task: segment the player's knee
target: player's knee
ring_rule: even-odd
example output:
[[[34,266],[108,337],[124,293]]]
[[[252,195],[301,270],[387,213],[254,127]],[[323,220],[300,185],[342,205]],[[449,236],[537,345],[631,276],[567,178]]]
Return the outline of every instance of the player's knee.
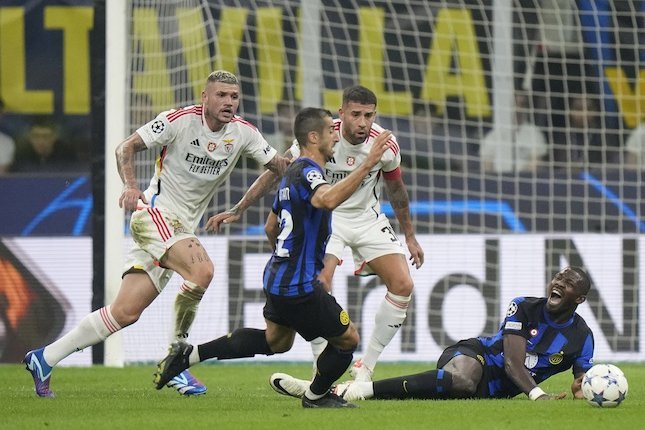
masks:
[[[134,324],[139,318],[142,312],[131,308],[127,308],[121,307],[113,303],[110,308],[111,313],[113,317],[119,325],[123,328],[130,325]]]
[[[280,338],[268,340],[269,346],[272,352],[277,354],[284,353],[290,350],[294,342],[294,338],[283,337]]]
[[[206,264],[202,264],[197,270],[194,275],[194,282],[202,288],[207,289],[211,282],[213,278],[214,274],[214,266],[210,261]]]
[[[413,291],[414,285],[412,278],[408,276],[391,281],[386,285],[388,292],[396,295],[401,296],[407,297],[411,295]]]
[[[452,381],[451,394],[455,397],[462,397],[464,398],[473,396],[477,390],[477,382],[470,378],[466,377],[462,374],[453,372],[452,375]]]

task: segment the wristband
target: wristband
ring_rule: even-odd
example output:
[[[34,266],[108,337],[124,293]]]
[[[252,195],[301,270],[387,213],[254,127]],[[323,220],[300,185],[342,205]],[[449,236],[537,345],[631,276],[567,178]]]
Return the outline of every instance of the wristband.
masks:
[[[528,397],[531,401],[535,401],[536,400],[543,395],[546,395],[546,392],[540,388],[541,387],[536,386],[528,393]]]

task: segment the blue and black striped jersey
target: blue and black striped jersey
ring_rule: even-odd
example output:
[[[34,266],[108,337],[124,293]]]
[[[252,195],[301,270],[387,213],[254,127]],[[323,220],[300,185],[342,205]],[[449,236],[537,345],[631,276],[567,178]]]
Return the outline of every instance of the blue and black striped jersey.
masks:
[[[485,363],[489,371],[488,389],[491,397],[513,397],[521,392],[507,376],[504,370],[503,334],[514,334],[527,338],[527,348],[525,362],[526,368],[538,384],[555,374],[565,371],[572,368],[574,375],[583,373],[593,365],[594,340],[593,335],[583,318],[576,313],[565,323],[557,324],[551,320],[546,309],[547,298],[519,297],[511,301],[507,314],[497,334],[491,337],[478,337],[485,350]]]
[[[269,294],[293,297],[311,293],[317,276],[322,269],[325,250],[331,231],[331,211],[315,208],[311,203],[311,199],[317,187],[327,183],[322,170],[313,160],[302,157],[291,163],[280,183],[272,208],[280,223],[280,232],[277,239],[275,251],[265,268],[264,277],[264,288]]]

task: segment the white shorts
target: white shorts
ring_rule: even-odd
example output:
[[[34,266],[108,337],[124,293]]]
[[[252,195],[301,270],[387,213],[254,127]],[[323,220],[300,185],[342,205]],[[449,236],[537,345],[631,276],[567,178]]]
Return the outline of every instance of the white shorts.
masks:
[[[133,270],[144,270],[149,276],[159,293],[163,290],[173,275],[174,271],[160,267],[159,262],[171,246],[182,239],[196,237],[192,232],[188,232],[178,217],[166,209],[145,207],[132,213],[130,221],[130,231],[135,245],[128,253],[125,259],[124,275]]]
[[[355,275],[365,276],[375,274],[367,263],[381,256],[392,254],[405,254],[404,247],[396,235],[387,217],[383,214],[376,216],[369,214],[356,218],[349,218],[332,214],[332,232],[326,248],[326,254],[331,254],[335,256],[341,261],[345,247],[351,248],[355,265]]]

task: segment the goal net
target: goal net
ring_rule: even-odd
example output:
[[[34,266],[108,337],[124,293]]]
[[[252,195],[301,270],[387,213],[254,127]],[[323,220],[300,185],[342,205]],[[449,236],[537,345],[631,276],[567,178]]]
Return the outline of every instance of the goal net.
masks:
[[[411,269],[416,288],[406,322],[382,356],[383,360],[435,360],[446,345],[462,338],[495,333],[512,297],[543,296],[547,282],[564,264],[583,266],[592,276],[593,289],[579,310],[596,335],[596,355],[598,359],[642,360],[642,310],[640,267],[644,262],[640,238],[645,228],[641,166],[645,141],[639,124],[644,114],[641,82],[643,3],[582,0],[401,0],[397,1],[353,0],[270,0],[180,1],[134,0],[127,2],[127,22],[111,23],[126,28],[127,51],[125,76],[107,76],[126,81],[124,136],[165,110],[199,102],[206,75],[217,68],[236,72],[243,86],[239,114],[257,126],[271,144],[282,150],[291,137],[290,124],[298,107],[317,105],[337,112],[343,88],[357,83],[368,87],[378,95],[378,123],[394,132],[401,148],[402,168],[417,237],[425,251],[425,263],[420,270]],[[272,200],[267,196],[222,233],[208,236],[201,227],[198,233],[215,264],[216,275],[203,300],[189,340],[199,344],[240,327],[264,327],[261,275],[269,254],[262,227]],[[122,351],[125,363],[160,359],[168,346],[174,297],[181,282],[176,276],[139,322],[123,331]],[[378,277],[354,277],[350,251],[336,273],[333,292],[359,327],[363,347],[374,324],[374,315],[386,289]],[[260,166],[242,158],[228,182],[218,191],[203,221],[234,205],[262,170]],[[153,172],[156,155],[148,150],[137,160],[137,176],[144,190]],[[310,360],[309,346],[299,339],[291,352],[271,360]],[[383,207],[397,230],[398,226],[384,193]],[[108,181],[119,181],[114,170]],[[123,251],[131,244],[126,236]],[[109,111],[109,118],[123,114]]]

